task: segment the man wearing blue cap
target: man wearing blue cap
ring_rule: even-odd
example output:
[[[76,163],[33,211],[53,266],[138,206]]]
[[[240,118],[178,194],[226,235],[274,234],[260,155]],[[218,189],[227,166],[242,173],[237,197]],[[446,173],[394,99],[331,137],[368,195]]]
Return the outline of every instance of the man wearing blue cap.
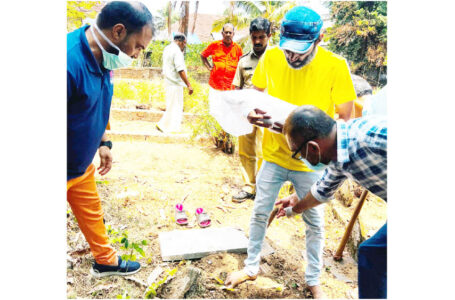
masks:
[[[268,94],[295,105],[312,105],[317,107],[334,119],[336,107],[340,119],[349,120],[356,95],[347,63],[345,59],[319,46],[323,36],[321,32],[322,20],[317,13],[307,7],[299,6],[290,10],[282,21],[279,47],[272,47],[263,54],[255,70],[252,80],[254,87],[261,91],[267,90]],[[225,283],[232,287],[246,280],[254,280],[259,272],[260,254],[266,230],[267,222],[281,187],[287,181],[291,181],[299,198],[305,196],[313,184],[322,174],[323,166],[314,167],[292,158],[292,154],[284,136],[266,129],[264,133],[262,148],[263,162],[257,176],[255,203],[250,223],[248,254],[244,269],[230,274]],[[305,280],[314,298],[324,297],[319,280],[323,263],[322,257],[324,237],[323,233],[324,217],[324,207],[321,205],[302,212],[302,218],[306,224],[306,259],[308,263],[305,273]],[[266,112],[257,108],[248,113],[248,119],[252,124],[265,127],[271,127],[263,120],[272,118]],[[276,126],[282,126],[276,122]]]

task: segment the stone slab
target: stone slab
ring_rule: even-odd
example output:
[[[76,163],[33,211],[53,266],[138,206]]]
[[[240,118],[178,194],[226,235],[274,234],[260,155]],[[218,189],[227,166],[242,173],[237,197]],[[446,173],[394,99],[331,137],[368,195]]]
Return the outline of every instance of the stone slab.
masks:
[[[176,230],[168,232],[163,232],[159,234],[159,239],[162,261],[172,261],[186,259],[194,259],[201,258],[208,255],[221,252],[247,253],[248,240],[243,231],[229,227],[223,228],[210,228],[202,229],[180,230]]]

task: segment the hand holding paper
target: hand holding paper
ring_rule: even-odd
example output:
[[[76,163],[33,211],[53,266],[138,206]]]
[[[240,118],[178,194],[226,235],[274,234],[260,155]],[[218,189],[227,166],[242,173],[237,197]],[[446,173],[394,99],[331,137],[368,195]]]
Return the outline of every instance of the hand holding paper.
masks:
[[[248,120],[251,124],[259,126],[268,128],[272,126],[273,123],[270,116],[266,114],[268,113],[258,108],[256,108],[248,114],[247,118]]]
[[[209,96],[210,106],[210,113],[218,122],[225,131],[235,136],[251,133],[253,128],[251,124],[258,126],[268,128],[270,131],[281,134],[285,119],[296,106],[277,98],[271,96],[265,93],[252,89],[229,91],[218,91],[211,89]]]

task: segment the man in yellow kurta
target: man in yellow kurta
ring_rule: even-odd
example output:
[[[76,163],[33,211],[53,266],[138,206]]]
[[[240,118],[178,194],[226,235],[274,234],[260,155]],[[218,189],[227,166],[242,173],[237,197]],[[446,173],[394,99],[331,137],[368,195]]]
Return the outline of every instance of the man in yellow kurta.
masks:
[[[356,95],[346,60],[318,45],[324,36],[321,32],[322,21],[319,15],[309,8],[298,6],[290,10],[282,21],[279,47],[270,47],[261,58],[252,79],[255,88],[287,102],[297,105],[311,104],[319,108],[334,118],[336,105],[340,119],[349,120]],[[250,225],[248,256],[243,270],[232,273],[226,280],[226,284],[232,287],[246,280],[254,280],[259,272],[260,254],[265,235],[267,222],[283,182],[291,181],[299,198],[304,197],[312,185],[322,174],[321,169],[315,171],[301,161],[292,158],[292,154],[283,135],[265,128],[263,140],[263,162],[256,179],[256,198]],[[302,212],[302,218],[306,224],[306,259],[308,263],[305,274],[306,282],[315,299],[324,296],[319,284],[319,279],[323,263],[322,257],[324,240],[323,232],[324,218],[324,205]],[[268,127],[262,120],[270,118],[267,113],[259,109],[255,109],[247,115],[251,124]]]

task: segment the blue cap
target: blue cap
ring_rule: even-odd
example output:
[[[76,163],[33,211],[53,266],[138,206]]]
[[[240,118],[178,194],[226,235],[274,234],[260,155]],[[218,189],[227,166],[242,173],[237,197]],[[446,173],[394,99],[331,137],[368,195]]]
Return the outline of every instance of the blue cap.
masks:
[[[309,8],[302,6],[297,6],[288,11],[284,17],[281,24],[280,42],[279,45],[280,49],[283,49],[298,53],[306,53],[314,42],[318,39],[323,22],[320,16],[316,12]]]

